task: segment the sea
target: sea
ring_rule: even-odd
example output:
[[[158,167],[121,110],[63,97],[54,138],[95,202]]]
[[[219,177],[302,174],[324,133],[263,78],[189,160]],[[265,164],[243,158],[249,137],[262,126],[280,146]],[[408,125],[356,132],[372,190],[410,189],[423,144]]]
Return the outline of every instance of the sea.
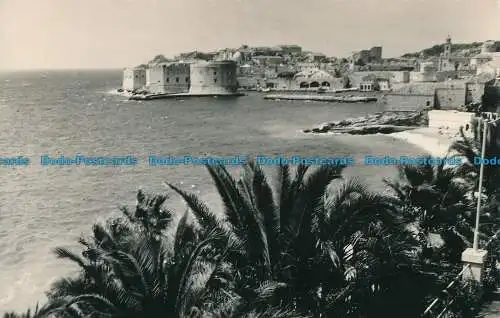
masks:
[[[121,206],[134,206],[138,188],[155,193],[170,193],[169,206],[180,213],[184,211],[182,200],[166,188],[163,182],[171,182],[187,190],[196,192],[215,211],[220,210],[221,203],[205,167],[200,165],[150,166],[147,161],[148,156],[251,156],[263,155],[274,156],[333,157],[352,156],[360,161],[366,155],[420,155],[422,151],[404,142],[384,135],[360,136],[302,134],[301,129],[314,127],[322,123],[383,111],[383,106],[375,103],[335,103],[292,101],[267,101],[257,93],[249,93],[245,96],[230,98],[190,98],[174,100],[130,101],[116,93],[121,84],[121,70],[68,70],[62,71],[29,71],[0,73],[0,157],[22,156],[30,159],[30,165],[14,167],[0,167],[1,180],[0,187],[0,313],[12,310],[21,311],[45,301],[44,292],[54,280],[64,275],[69,275],[77,269],[74,265],[58,259],[53,255],[53,249],[58,246],[77,248],[76,239],[83,233],[89,233],[94,222],[100,222],[117,213]],[[107,167],[91,166],[41,166],[40,156],[76,156],[133,156],[139,159],[136,166]],[[382,177],[397,177],[395,166],[368,166],[357,164],[346,169],[346,178],[357,178],[375,191],[383,191]],[[276,167],[265,166],[271,177]],[[232,167],[231,171],[237,176],[239,167]]]

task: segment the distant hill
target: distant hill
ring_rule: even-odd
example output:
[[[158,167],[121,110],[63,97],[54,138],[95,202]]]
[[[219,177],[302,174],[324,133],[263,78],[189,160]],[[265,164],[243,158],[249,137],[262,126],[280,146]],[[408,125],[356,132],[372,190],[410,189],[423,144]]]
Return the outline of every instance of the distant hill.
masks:
[[[469,57],[480,53],[483,42],[475,42],[471,43],[462,43],[452,44],[452,53],[462,56]],[[437,57],[444,52],[444,44],[440,44],[430,47],[418,52],[411,53],[407,53],[401,56],[404,58],[418,58],[422,52],[425,57]],[[500,45],[500,41],[496,41],[497,46]]]

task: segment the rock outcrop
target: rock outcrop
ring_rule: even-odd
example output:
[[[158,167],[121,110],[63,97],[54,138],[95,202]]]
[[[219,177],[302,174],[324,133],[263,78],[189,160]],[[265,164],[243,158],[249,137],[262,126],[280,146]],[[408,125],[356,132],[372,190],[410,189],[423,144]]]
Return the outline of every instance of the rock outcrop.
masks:
[[[318,127],[303,130],[304,133],[326,133],[349,134],[361,135],[382,133],[385,134],[407,130],[419,127],[427,126],[428,122],[428,118],[426,110],[421,112],[387,112],[377,113],[361,117],[342,120],[323,124]]]

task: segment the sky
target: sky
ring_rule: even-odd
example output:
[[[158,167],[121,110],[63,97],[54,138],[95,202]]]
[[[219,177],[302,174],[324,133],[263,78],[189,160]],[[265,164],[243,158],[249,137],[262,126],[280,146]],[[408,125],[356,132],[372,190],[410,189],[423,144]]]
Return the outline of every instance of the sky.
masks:
[[[394,57],[442,43],[448,34],[458,43],[489,40],[500,40],[500,0],[0,0],[0,69],[122,68],[145,63],[158,54],[172,57],[181,52],[197,50],[206,51],[246,44],[253,46],[272,46],[282,44],[299,44],[306,50],[325,53],[330,56],[346,57],[355,51],[378,45],[383,46],[383,57]]]

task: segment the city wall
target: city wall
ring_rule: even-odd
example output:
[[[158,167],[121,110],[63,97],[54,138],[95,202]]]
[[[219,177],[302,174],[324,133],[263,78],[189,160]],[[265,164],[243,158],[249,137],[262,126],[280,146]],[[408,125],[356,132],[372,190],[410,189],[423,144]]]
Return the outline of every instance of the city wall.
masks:
[[[190,65],[187,63],[174,63],[166,66],[166,70],[164,74],[164,78],[165,84],[164,86],[165,92],[172,93],[186,93],[189,91],[190,83]]]
[[[413,94],[411,95],[394,93],[390,93],[383,96],[381,100],[384,104],[384,109],[387,111],[406,111],[410,112],[423,110],[424,108],[433,107],[435,98],[435,94]]]
[[[458,106],[462,106],[466,104],[466,88],[436,88],[436,102],[434,106],[437,109],[448,110],[452,109],[456,109]]]
[[[236,63],[232,61],[222,61],[220,62],[194,63],[164,63],[150,66],[145,72],[146,76],[146,90],[152,94],[172,94],[187,93],[195,95],[228,94],[234,94],[238,86],[236,68]]]
[[[143,88],[146,84],[146,70],[141,68],[132,68],[130,69],[125,69],[123,73],[123,83],[122,88],[125,90],[133,90]]]
[[[151,65],[146,71],[146,88],[149,92],[154,94],[177,93],[187,93],[189,90],[190,75],[189,64],[185,63],[163,63],[165,64]]]

